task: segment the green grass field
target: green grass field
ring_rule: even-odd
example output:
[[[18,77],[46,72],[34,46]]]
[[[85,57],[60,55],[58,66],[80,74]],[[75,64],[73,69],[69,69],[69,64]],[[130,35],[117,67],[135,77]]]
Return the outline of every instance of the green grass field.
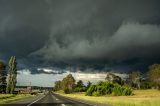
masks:
[[[132,96],[109,96],[97,97],[85,96],[85,93],[79,93],[69,94],[65,94],[61,92],[60,94],[62,95],[76,99],[80,99],[82,100],[94,102],[106,104],[110,104],[114,106],[160,106],[160,91],[156,90],[134,90],[134,95]]]
[[[32,95],[28,94],[20,94],[16,95],[10,94],[0,94],[0,104],[4,104],[7,103],[18,100],[29,97],[32,97]]]

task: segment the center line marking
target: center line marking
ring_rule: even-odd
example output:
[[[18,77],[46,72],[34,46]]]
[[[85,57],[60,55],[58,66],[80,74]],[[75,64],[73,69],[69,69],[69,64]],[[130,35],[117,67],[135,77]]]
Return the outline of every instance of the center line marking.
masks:
[[[27,105],[28,106],[30,106],[35,103],[41,99],[45,97],[46,96],[44,96],[40,98]]]
[[[62,106],[65,106],[63,103]]]

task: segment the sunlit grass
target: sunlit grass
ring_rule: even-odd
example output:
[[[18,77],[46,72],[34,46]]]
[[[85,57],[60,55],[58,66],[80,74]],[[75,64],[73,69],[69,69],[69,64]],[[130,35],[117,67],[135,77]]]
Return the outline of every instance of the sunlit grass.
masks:
[[[97,97],[85,96],[85,93],[79,93],[69,94],[65,94],[61,92],[62,95],[73,98],[78,99],[85,100],[93,102],[101,103],[106,104],[110,104],[114,106],[160,106],[160,91],[156,90],[134,90],[134,95],[132,96],[109,96]]]
[[[0,99],[4,99],[12,97],[16,96],[15,95],[9,94],[0,94]]]
[[[10,94],[0,94],[0,104],[4,104],[10,102],[18,100],[29,97],[33,96],[32,95],[28,94],[20,94],[16,95]]]

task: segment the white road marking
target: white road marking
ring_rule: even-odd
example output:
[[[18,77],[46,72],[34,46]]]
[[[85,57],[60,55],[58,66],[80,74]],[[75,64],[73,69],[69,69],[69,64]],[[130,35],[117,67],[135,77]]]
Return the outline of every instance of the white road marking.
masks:
[[[45,97],[46,96],[44,96],[40,98],[27,105],[28,106],[30,106],[35,103],[41,99]]]
[[[58,100],[60,99],[57,99],[52,93],[52,97],[56,99],[55,100],[59,101]]]
[[[73,101],[76,102],[83,103],[81,104],[86,104],[92,106],[98,106],[96,105],[90,104],[85,102],[79,101],[75,99],[68,97],[63,96],[61,95],[57,93],[59,96],[62,96],[62,97],[67,99],[68,100],[73,103]],[[64,104],[61,106],[66,106]]]
[[[62,96],[62,97],[67,99],[68,100],[73,103],[74,102],[78,102],[84,104],[86,104],[92,106],[98,106],[96,105],[90,104],[85,102],[79,101],[72,98],[66,97],[61,95],[57,93],[54,93],[60,95],[58,96]],[[62,106],[66,106],[67,105],[61,104]],[[53,94],[52,95],[54,98]]]

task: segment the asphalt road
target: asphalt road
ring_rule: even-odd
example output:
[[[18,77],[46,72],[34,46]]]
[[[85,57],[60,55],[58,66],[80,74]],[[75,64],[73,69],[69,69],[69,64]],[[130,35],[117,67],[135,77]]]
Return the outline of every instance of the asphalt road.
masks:
[[[65,97],[59,96],[61,95],[54,94],[50,92],[51,93],[45,94],[47,95],[42,95],[34,97],[35,98],[30,98],[14,102],[13,102],[10,104],[6,104],[0,105],[1,106],[93,106],[88,104],[87,104],[72,100]]]

